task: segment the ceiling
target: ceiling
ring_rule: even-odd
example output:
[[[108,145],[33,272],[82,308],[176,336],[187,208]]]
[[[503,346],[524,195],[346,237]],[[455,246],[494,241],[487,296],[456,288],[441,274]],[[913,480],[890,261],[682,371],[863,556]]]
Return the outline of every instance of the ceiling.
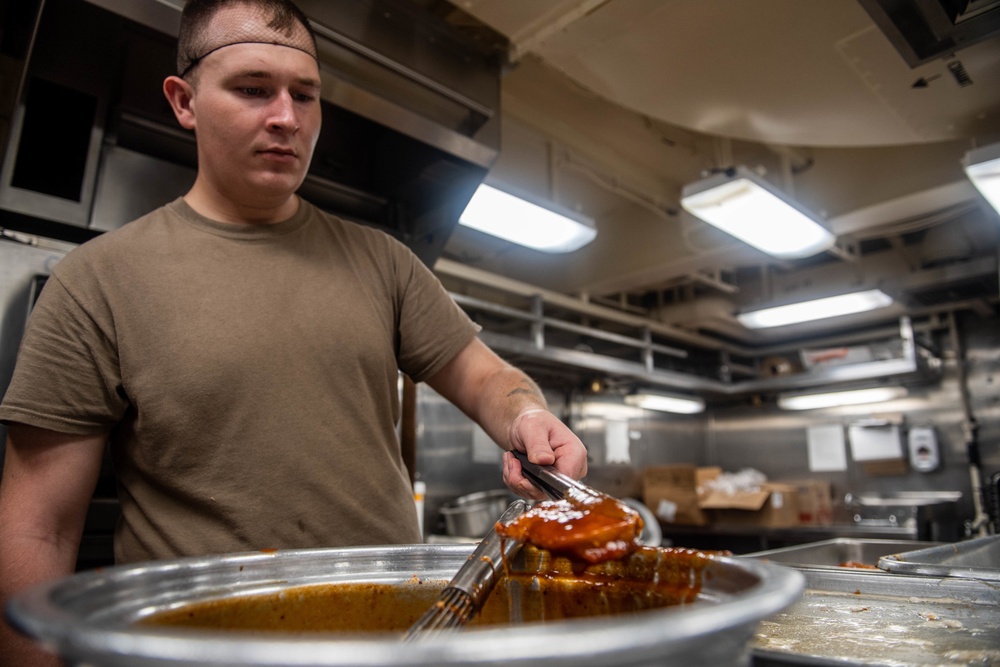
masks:
[[[873,316],[881,320],[968,307],[991,313],[995,304],[998,219],[964,177],[960,159],[972,147],[1000,141],[1000,4],[994,0],[968,0],[962,34],[953,34],[916,55],[905,51],[905,39],[880,12],[879,0],[508,0],[414,0],[502,50],[509,65],[502,81],[502,142],[500,156],[486,181],[549,199],[595,218],[598,240],[574,253],[554,255],[523,249],[460,226],[445,247],[445,257],[456,264],[641,315],[692,331],[760,346],[783,337],[809,335],[809,326],[753,333],[736,324],[733,314],[744,309],[877,285],[895,293],[898,304]],[[680,188],[711,170],[748,165],[824,219],[838,236],[838,248],[808,260],[781,263],[707,226],[678,208]]]

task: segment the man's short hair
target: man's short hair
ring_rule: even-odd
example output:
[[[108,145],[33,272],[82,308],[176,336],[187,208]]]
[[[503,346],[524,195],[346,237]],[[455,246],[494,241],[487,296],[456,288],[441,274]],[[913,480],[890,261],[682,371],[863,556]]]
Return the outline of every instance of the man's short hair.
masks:
[[[307,17],[291,0],[189,0],[182,11],[177,53],[177,71],[180,76],[185,76],[207,55],[226,46],[242,43],[278,44],[301,50],[318,60],[315,35]],[[211,31],[210,26],[213,18],[219,10],[231,7],[246,8],[248,21],[230,31]],[[298,30],[298,26],[302,27],[304,33]],[[258,25],[259,29],[248,27]]]

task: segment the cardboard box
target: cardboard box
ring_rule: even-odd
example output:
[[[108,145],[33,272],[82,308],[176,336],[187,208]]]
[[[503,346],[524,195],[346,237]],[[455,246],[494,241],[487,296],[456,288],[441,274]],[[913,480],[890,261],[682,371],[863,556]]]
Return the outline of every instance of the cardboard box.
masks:
[[[721,467],[698,467],[696,471],[696,481],[699,498],[704,497],[707,493],[706,484],[710,481],[721,475],[723,471]]]
[[[681,464],[677,465],[655,466],[646,468],[643,477],[643,501],[661,521],[666,524],[701,526],[708,524],[708,517],[699,506],[697,474],[697,466]]]
[[[832,487],[829,481],[817,480],[793,480],[788,482],[796,486],[798,493],[797,499],[799,512],[799,524],[804,525],[831,525],[833,521],[833,508]]]
[[[765,527],[791,527],[799,524],[798,489],[795,485],[779,483],[765,483],[756,491],[740,491],[732,494],[714,491],[701,499],[700,506],[702,510],[709,510],[712,523],[726,525],[751,525]]]

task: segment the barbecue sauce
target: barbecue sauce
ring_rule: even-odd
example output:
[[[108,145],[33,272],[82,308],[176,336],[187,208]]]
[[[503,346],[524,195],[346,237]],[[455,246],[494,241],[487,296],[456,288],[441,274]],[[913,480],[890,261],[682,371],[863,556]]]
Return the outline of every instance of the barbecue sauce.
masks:
[[[525,545],[513,569],[500,580],[471,626],[496,626],[628,614],[695,602],[701,590],[704,570],[713,560],[713,554],[690,549],[642,547],[623,559],[590,566]],[[137,622],[141,626],[163,626],[240,631],[268,631],[301,634],[315,633],[404,632],[436,601],[447,582],[424,580],[415,576],[402,583],[365,582],[307,585],[278,591],[193,602],[158,612]]]

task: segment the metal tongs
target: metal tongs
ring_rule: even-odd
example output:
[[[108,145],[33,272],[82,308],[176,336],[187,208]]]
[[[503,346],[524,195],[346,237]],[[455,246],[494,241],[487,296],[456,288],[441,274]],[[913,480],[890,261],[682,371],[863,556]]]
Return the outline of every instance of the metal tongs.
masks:
[[[519,550],[522,544],[514,540],[502,540],[494,528],[490,530],[474,552],[442,592],[435,604],[407,631],[403,638],[404,643],[429,639],[442,632],[453,630],[465,625],[479,612],[500,576],[498,569],[504,560],[510,560]],[[540,490],[554,500],[569,498],[591,497],[604,495],[549,466],[542,466],[530,462],[525,454],[513,449],[513,454],[521,464],[524,475]],[[528,503],[522,499],[512,503],[500,518],[499,523],[507,524],[528,510]]]
[[[504,561],[512,559],[522,546],[518,541],[502,539],[493,527],[442,592],[435,604],[414,623],[403,637],[404,642],[429,639],[442,632],[456,629],[467,624],[480,610],[500,577]],[[521,498],[510,504],[498,521],[505,525],[528,510],[528,503]]]
[[[520,462],[524,476],[540,490],[554,500],[560,500],[574,495],[594,496],[601,495],[599,492],[558,471],[552,466],[543,466],[530,462],[526,454],[516,450],[512,450],[513,455]]]

